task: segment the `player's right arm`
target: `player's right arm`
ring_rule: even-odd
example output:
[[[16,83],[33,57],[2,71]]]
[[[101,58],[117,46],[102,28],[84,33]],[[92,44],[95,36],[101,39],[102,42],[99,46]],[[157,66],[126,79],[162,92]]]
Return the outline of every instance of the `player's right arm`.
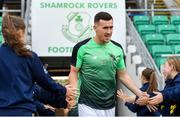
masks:
[[[79,68],[77,68],[71,65],[70,69],[69,80],[69,84],[73,86],[73,88],[77,88],[78,76]]]

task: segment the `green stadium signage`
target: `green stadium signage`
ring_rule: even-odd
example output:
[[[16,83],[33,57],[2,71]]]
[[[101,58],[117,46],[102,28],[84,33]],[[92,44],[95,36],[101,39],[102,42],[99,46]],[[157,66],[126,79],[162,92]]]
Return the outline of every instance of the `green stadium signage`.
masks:
[[[72,53],[73,47],[48,47],[48,53],[57,53],[55,54],[60,53]]]
[[[125,20],[125,0],[68,0],[32,0],[32,4],[31,8],[32,12],[32,41],[31,39],[32,50],[36,52],[40,56],[47,56],[52,57],[57,56],[55,57],[71,56],[74,45],[79,42],[83,40],[94,36],[95,34],[93,28],[94,20],[94,16],[97,12],[104,11],[110,13],[113,17],[114,25],[114,29],[112,39],[116,41],[122,45],[125,50],[126,37]]]
[[[58,2],[59,3],[53,2],[41,2],[40,4],[40,8],[57,8],[68,9],[72,8],[81,9],[87,8],[89,9],[100,8],[115,9],[118,7],[117,3],[110,2],[106,3],[108,2],[103,3],[93,2],[86,2],[88,3],[82,2],[74,2],[76,3],[72,2],[69,3],[65,2],[66,3]]]

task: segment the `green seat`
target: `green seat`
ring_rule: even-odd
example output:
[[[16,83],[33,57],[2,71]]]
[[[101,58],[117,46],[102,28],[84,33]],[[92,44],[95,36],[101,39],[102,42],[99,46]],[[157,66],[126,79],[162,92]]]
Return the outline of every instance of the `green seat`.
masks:
[[[168,24],[168,17],[167,16],[163,16],[159,15],[157,16],[153,16],[152,18],[152,22],[155,26],[156,25]]]
[[[180,16],[174,15],[170,17],[170,20],[171,24],[176,25],[180,25]]]
[[[150,20],[148,16],[134,16],[133,19],[133,21],[136,26],[139,25],[146,25],[150,23]]]
[[[176,33],[176,27],[173,25],[158,25],[157,30],[157,32],[163,34],[167,34]]]
[[[159,69],[161,68],[161,65],[163,65],[167,59],[168,58],[161,57],[159,57],[155,59],[156,64]]]
[[[173,54],[174,52],[172,48],[170,47],[172,46],[166,45],[152,45],[150,49],[151,55],[152,53],[153,58],[161,57],[161,55],[168,54]]]
[[[2,24],[2,17],[0,17],[0,24]]]
[[[180,33],[180,25],[177,25],[177,32]]]
[[[148,34],[152,34],[156,32],[156,29],[154,25],[139,25],[138,28],[138,32],[142,35]]]
[[[3,37],[4,36],[0,35],[0,45],[3,41]]]
[[[145,42],[147,46],[152,45],[165,45],[166,41],[165,42],[165,37],[161,34],[148,34],[144,36],[144,42]]]
[[[180,43],[179,45],[175,45],[173,46],[174,50],[175,55],[176,54],[180,54]]]
[[[180,34],[170,34],[166,35],[167,44],[170,45],[174,45],[179,44],[180,46]]]

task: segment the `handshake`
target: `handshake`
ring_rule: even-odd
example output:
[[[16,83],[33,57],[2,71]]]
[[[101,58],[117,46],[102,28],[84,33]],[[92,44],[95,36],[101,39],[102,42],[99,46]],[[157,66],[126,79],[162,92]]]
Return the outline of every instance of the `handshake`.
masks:
[[[75,108],[76,102],[76,98],[78,94],[77,92],[78,92],[77,88],[75,88],[71,85],[67,85],[65,86],[66,88],[66,95],[67,107],[69,110],[73,108]]]
[[[158,92],[153,92],[154,96],[152,97],[146,92],[142,92],[141,96],[140,97],[134,96],[136,95],[130,96],[129,96],[126,94],[121,90],[121,89],[117,91],[117,97],[118,97],[125,102],[134,103],[140,106],[147,106],[147,108],[148,108],[150,112],[158,110],[156,109],[158,108],[154,105],[157,105],[161,103],[162,101],[163,103],[163,97],[162,93]]]

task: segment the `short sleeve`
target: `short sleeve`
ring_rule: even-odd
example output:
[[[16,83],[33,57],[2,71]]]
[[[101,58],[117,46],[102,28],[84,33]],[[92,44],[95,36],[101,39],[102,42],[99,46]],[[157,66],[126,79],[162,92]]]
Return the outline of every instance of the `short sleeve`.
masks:
[[[80,68],[82,64],[83,60],[83,55],[84,51],[83,53],[84,49],[83,50],[84,46],[91,38],[87,38],[89,39],[86,39],[76,44],[73,49],[71,60],[71,65],[77,68]]]
[[[83,52],[81,47],[77,53],[77,60],[75,68],[76,67],[77,68],[81,68],[81,67],[83,60]]]
[[[125,69],[125,65],[124,56],[122,49],[120,51],[120,56],[118,60],[117,67],[118,70],[122,70]]]
[[[80,68],[82,64],[83,58],[83,51],[82,47],[76,46],[74,46],[72,55],[71,60],[71,65],[77,68]]]

